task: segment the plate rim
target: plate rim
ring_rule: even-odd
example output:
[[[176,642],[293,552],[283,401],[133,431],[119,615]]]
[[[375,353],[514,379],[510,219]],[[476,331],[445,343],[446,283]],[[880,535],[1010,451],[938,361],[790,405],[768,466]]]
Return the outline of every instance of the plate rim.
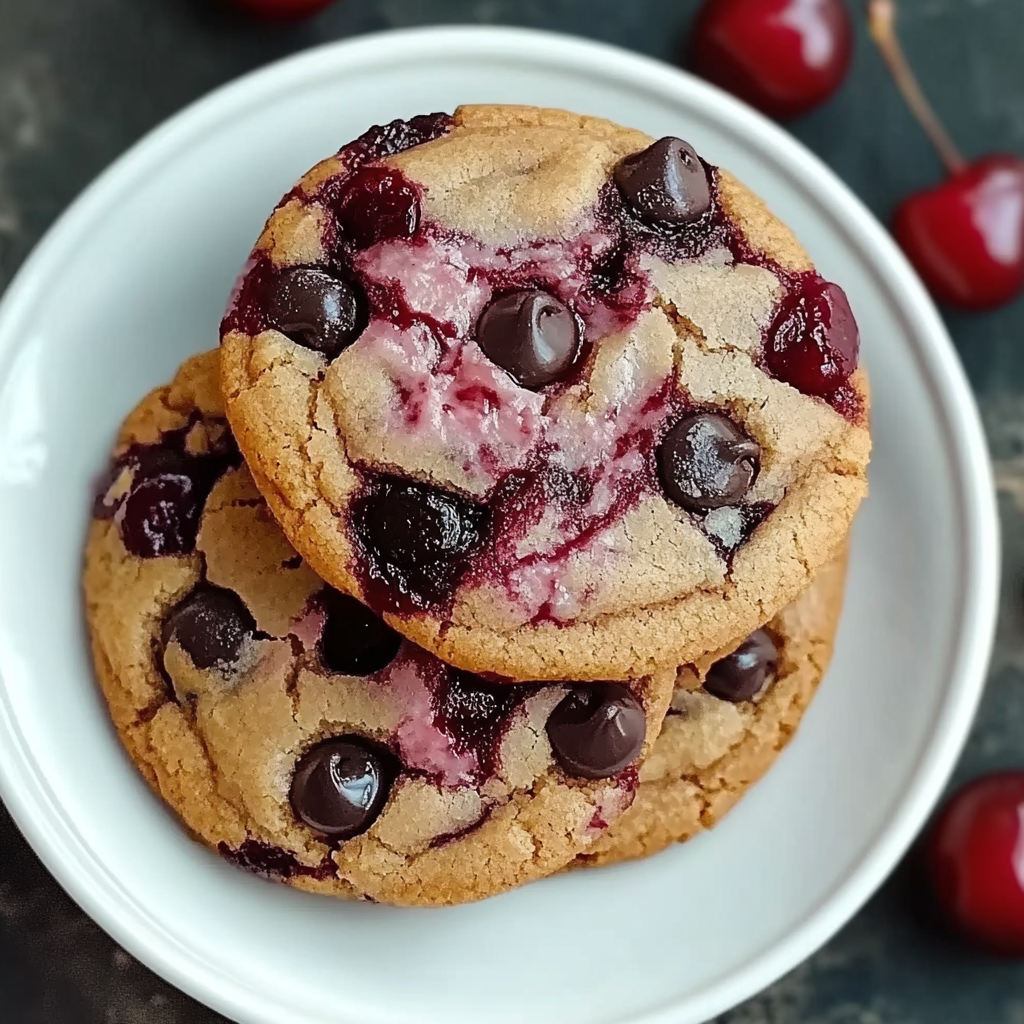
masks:
[[[973,394],[938,311],[893,241],[867,209],[825,164],[785,131],[720,90],[668,64],[616,46],[560,33],[499,26],[462,25],[390,30],[326,43],[260,67],[205,94],[149,131],[105,169],[52,224],[17,271],[0,300],[0,388],[4,385],[23,341],[10,328],[48,280],[47,265],[60,263],[75,240],[117,192],[145,180],[145,171],[170,149],[195,143],[231,115],[315,79],[407,56],[434,61],[468,51],[522,63],[542,63],[644,90],[671,104],[706,99],[716,125],[771,153],[774,164],[796,181],[856,246],[907,324],[915,359],[937,409],[942,413],[947,455],[958,490],[959,519],[965,526],[959,570],[965,585],[959,634],[950,657],[950,682],[929,743],[886,827],[817,909],[793,925],[779,942],[742,968],[712,981],[688,995],[624,1020],[621,1024],[675,1024],[707,1020],[761,990],[822,946],[871,896],[912,842],[942,790],[965,741],[982,691],[995,632],[1000,564],[998,515],[988,450]],[[12,817],[48,870],[91,918],[155,972],[210,1007],[236,1019],[278,1024],[299,1019],[285,1006],[269,1007],[226,970],[199,958],[137,900],[121,890],[110,870],[96,857],[64,813],[37,767],[8,703],[5,684],[0,677],[0,731],[10,742],[0,743],[0,793]]]

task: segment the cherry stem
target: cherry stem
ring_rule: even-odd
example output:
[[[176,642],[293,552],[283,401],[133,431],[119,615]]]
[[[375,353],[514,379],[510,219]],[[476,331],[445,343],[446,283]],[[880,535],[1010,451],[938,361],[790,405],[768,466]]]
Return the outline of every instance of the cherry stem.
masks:
[[[900,45],[895,31],[896,7],[893,0],[868,0],[868,28],[899,90],[912,113],[935,148],[949,175],[955,175],[967,169],[967,162],[951,139],[926,98],[910,66]]]

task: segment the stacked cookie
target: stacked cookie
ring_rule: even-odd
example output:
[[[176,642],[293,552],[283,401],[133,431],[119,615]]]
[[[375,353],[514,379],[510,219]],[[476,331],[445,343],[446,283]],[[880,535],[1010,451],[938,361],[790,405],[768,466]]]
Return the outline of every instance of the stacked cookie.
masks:
[[[195,835],[241,865],[307,889],[401,904],[445,904],[477,899],[568,868],[649,854],[714,823],[762,773],[793,732],[827,665],[841,603],[847,531],[866,487],[868,397],[852,312],[841,289],[821,279],[791,233],[750,192],[679,139],[654,140],[605,121],[536,108],[472,107],[375,128],[307,173],[270,216],[227,310],[220,351],[193,358],[128,416],[95,507],[84,579],[97,672],[131,757]]]

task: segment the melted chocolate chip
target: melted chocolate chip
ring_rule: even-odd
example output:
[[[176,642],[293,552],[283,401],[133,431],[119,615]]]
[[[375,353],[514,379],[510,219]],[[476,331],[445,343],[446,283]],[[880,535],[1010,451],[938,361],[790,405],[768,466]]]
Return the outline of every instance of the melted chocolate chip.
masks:
[[[365,167],[354,174],[346,183],[339,199],[331,204],[334,209],[343,242],[358,250],[366,249],[378,242],[393,238],[408,238],[415,234],[419,223],[419,201],[416,187],[398,172],[383,167]]]
[[[579,353],[579,327],[575,315],[565,304],[546,292],[534,289],[515,292],[494,300],[483,312],[477,325],[477,341],[487,356],[508,372],[525,388],[539,388],[562,377],[574,363]]]
[[[638,757],[642,749],[646,733],[646,722],[643,707],[626,687],[612,683],[593,683],[576,686],[557,706],[547,721],[547,732],[554,751],[563,768],[570,774],[591,779],[609,777],[624,769]]]
[[[442,600],[449,596],[465,568],[468,555],[481,541],[488,518],[488,510],[449,493],[420,484],[393,478],[385,478],[376,482],[372,489],[353,509],[353,524],[357,536],[370,557],[368,568],[371,581],[378,581],[419,607]]]
[[[189,656],[197,668],[206,670],[214,668],[228,669],[238,661],[247,642],[255,636],[256,630],[255,620],[239,596],[231,590],[204,584],[185,597],[171,612],[164,626],[164,641],[176,641]]]
[[[759,471],[760,447],[729,418],[721,414],[704,412],[689,416],[672,427],[664,439],[658,454],[659,467],[663,488],[672,500],[690,511],[704,511],[734,504],[741,500],[755,481]]]
[[[363,302],[352,284],[314,268],[302,267],[287,270],[272,276],[264,285],[262,299],[266,316],[272,326],[299,344],[319,352],[332,359],[357,338],[364,326]]]
[[[706,170],[693,147],[679,138],[665,137],[644,150],[621,160],[614,170],[614,178],[626,201],[642,220],[658,224],[679,225],[694,222],[709,211],[711,206],[711,192]]]
[[[753,633],[733,652],[715,663],[708,672],[703,688],[715,698],[735,703],[750,700],[764,689],[774,678],[778,663],[778,649],[772,637],[766,630],[762,629]]]
[[[396,772],[390,755],[360,737],[350,736],[326,740],[309,751],[299,760],[293,777],[290,794],[291,805],[297,817],[314,830],[334,839],[348,839],[365,832],[378,817],[387,800]]]
[[[380,618],[354,598],[327,587],[319,599],[327,615],[319,643],[319,652],[324,665],[333,672],[355,676],[366,676],[378,671],[388,665],[396,655],[401,643],[401,637]]]

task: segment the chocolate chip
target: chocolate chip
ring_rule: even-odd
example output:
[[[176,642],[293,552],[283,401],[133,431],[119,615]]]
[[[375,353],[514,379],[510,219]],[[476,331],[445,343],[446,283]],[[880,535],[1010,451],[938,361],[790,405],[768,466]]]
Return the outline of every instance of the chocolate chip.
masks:
[[[750,700],[764,689],[774,678],[778,662],[778,650],[773,638],[766,630],[762,629],[753,633],[733,652],[715,663],[708,672],[704,684],[704,689],[714,697],[733,703]]]
[[[182,647],[197,668],[206,670],[214,668],[228,669],[238,661],[247,642],[255,636],[256,621],[238,595],[229,589],[207,585],[196,589],[173,609],[166,622],[164,632],[165,642],[175,641]]]
[[[416,483],[401,481],[389,481],[382,486],[367,510],[368,530],[373,547],[388,561],[402,569],[418,569],[449,561],[466,553],[480,541],[483,510],[452,494]]]
[[[322,661],[331,672],[355,676],[366,676],[382,669],[393,660],[401,643],[401,637],[380,618],[354,598],[328,587],[321,595],[320,600],[326,613],[326,618],[319,644],[319,650]]]
[[[363,304],[352,284],[314,268],[301,267],[283,271],[267,283],[263,299],[267,316],[272,326],[299,344],[319,352],[332,359],[357,338],[364,326]]]
[[[627,202],[642,220],[655,223],[678,225],[693,222],[709,211],[711,204],[711,192],[706,170],[693,147],[679,138],[665,137],[644,150],[621,160],[614,170],[615,180]]]
[[[742,499],[757,478],[760,462],[760,447],[729,418],[721,414],[704,412],[689,416],[672,427],[664,439],[658,454],[659,467],[663,488],[672,500],[690,511],[703,511],[735,504]]]
[[[547,722],[547,732],[558,761],[568,773],[590,779],[603,778],[616,774],[634,761],[641,752],[646,734],[645,714],[641,704],[626,687],[612,683],[578,684],[555,708]]]
[[[308,826],[326,836],[338,839],[348,839],[365,832],[377,818],[387,800],[396,773],[388,755],[360,737],[350,736],[323,741],[304,755],[297,764],[291,785],[290,799],[295,815]]]
[[[575,315],[565,304],[547,292],[535,289],[514,292],[496,299],[483,312],[477,325],[477,341],[481,348],[492,361],[506,370],[525,388],[538,388],[557,380],[571,368],[579,353],[579,327]]]

